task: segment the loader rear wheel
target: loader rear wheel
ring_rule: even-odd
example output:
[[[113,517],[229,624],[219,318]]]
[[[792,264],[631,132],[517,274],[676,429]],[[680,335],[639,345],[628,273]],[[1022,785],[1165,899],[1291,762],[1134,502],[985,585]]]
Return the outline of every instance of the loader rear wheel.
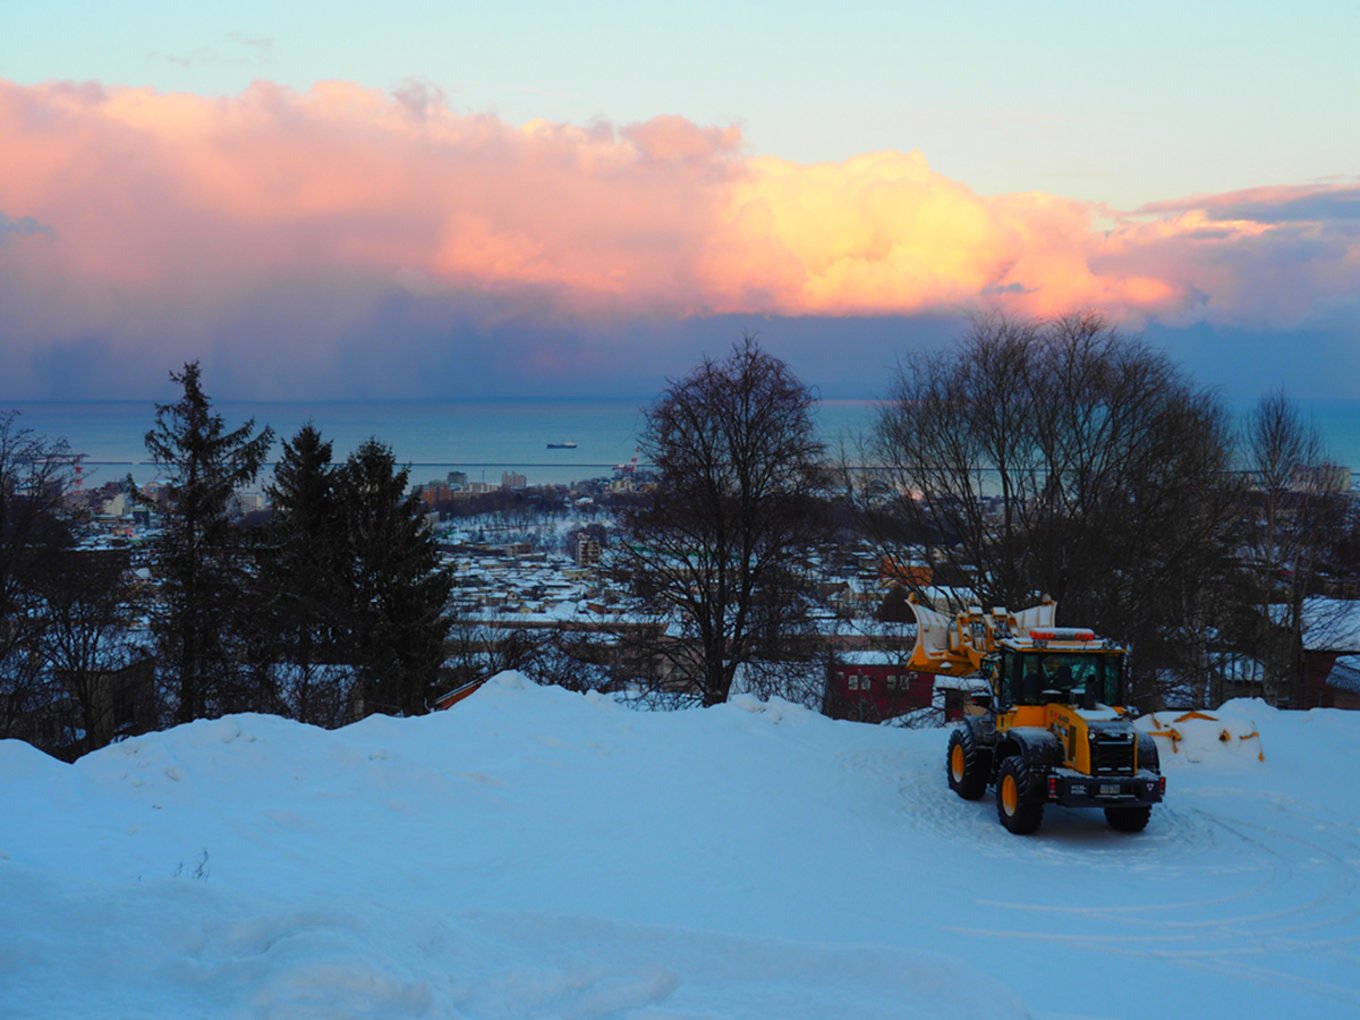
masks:
[[[1138,806],[1136,807],[1106,807],[1104,811],[1108,824],[1117,831],[1127,833],[1134,833],[1143,831],[1149,823],[1151,810],[1151,806]]]
[[[946,768],[949,787],[964,800],[978,800],[985,791],[987,780],[987,755],[979,748],[972,732],[965,726],[952,731],[949,741]]]
[[[1019,756],[1011,756],[1002,760],[998,770],[996,785],[996,799],[998,815],[1003,826],[1013,834],[1028,835],[1038,830],[1042,821],[1044,802],[1041,796],[1043,788],[1043,770],[1027,768]]]

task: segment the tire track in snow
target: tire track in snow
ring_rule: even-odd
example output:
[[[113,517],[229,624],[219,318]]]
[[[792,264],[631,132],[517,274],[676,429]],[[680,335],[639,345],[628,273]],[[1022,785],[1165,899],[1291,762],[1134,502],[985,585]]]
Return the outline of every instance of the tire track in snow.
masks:
[[[975,905],[1000,920],[1012,916],[1016,926],[950,925],[941,930],[972,937],[1045,943],[1117,957],[1166,960],[1187,969],[1308,993],[1335,1002],[1360,1003],[1360,936],[1337,934],[1354,928],[1359,909],[1355,827],[1311,815],[1290,802],[1274,806],[1310,823],[1311,833],[1302,834],[1215,809],[1212,791],[1198,790],[1155,810],[1147,831],[1133,836],[1108,830],[1100,811],[1049,808],[1039,836],[1015,838],[998,825],[991,791],[977,802],[963,801],[947,789],[942,752],[937,760],[886,752],[843,753],[838,762],[846,771],[893,783],[898,794],[897,813],[903,826],[961,852],[1005,859],[1020,870],[1054,868],[1061,873],[1120,872],[1130,875],[1129,884],[1093,883],[1083,896],[1105,897],[1107,902],[1081,903],[974,898]],[[1111,899],[1121,894],[1156,898],[1132,902]],[[1336,979],[1337,974],[1358,976],[1354,983]],[[1207,885],[1216,895],[1195,895]],[[1061,883],[1035,885],[1060,889]]]
[[[915,829],[923,829],[952,843],[964,842],[971,851],[1006,860],[1111,871],[1150,870],[1166,873],[1169,855],[1178,862],[1183,858],[1194,859],[1223,847],[1223,834],[1202,818],[1184,817],[1185,812],[1163,805],[1154,809],[1150,828],[1134,837],[1109,830],[1100,810],[1048,807],[1039,837],[1017,839],[999,826],[992,789],[977,801],[963,801],[948,789],[945,773],[945,757],[942,749],[937,761],[913,761],[908,771],[897,775],[901,812]],[[1112,847],[1119,847],[1119,855],[1108,854]]]
[[[1326,937],[1325,932],[1344,926],[1353,930],[1358,915],[1356,870],[1346,851],[1354,845],[1345,826],[1329,831],[1333,846],[1267,825],[1196,808],[1183,814],[1224,833],[1224,852],[1244,861],[1227,873],[1218,864],[1217,854],[1197,869],[1222,886],[1225,874],[1257,875],[1261,878],[1226,896],[1155,903],[1081,905],[977,899],[977,905],[993,910],[1050,918],[1049,927],[990,928],[953,925],[946,930],[975,937],[1051,942],[1124,957],[1158,957],[1188,968],[1212,971],[1229,977],[1309,991],[1333,999],[1360,1003],[1360,982],[1350,985],[1264,966],[1262,958],[1288,956],[1334,961],[1342,973],[1357,974],[1352,965],[1360,936]],[[1225,908],[1232,904],[1236,909],[1218,911],[1211,916],[1193,916],[1213,907]],[[1195,869],[1178,869],[1192,878]]]
[[[1310,918],[1350,899],[1358,886],[1355,872],[1345,859],[1318,843],[1276,829],[1240,821],[1232,822],[1210,816],[1208,820],[1230,832],[1270,863],[1263,865],[1268,874],[1261,882],[1227,897],[1150,904],[1110,905],[1099,907],[1025,903],[978,899],[978,904],[1003,909],[1085,917],[1118,922],[1122,925],[1140,925],[1200,932],[1242,930],[1255,938],[1321,929],[1354,920],[1359,912],[1354,906],[1341,913],[1282,928],[1245,927],[1302,915]],[[1303,879],[1289,856],[1267,842],[1268,837],[1303,845],[1323,867],[1318,880],[1325,884],[1306,900],[1297,900],[1289,907],[1261,912],[1196,919],[1169,919],[1165,915],[1168,910],[1184,911],[1244,900],[1251,903],[1267,893],[1286,889]],[[1307,947],[1360,943],[1360,936],[1320,943],[1309,943]],[[1262,836],[1249,836],[1247,829],[1259,830]],[[1260,865],[1249,870],[1264,870]],[[1158,917],[1139,916],[1156,913]]]

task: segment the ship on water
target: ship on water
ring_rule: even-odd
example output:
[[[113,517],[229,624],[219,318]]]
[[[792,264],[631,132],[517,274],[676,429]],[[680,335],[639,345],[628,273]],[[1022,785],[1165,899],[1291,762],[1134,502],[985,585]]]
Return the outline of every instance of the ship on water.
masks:
[[[550,442],[546,444],[548,449],[573,449],[577,448],[577,443],[574,441],[567,440],[569,441],[557,442]]]

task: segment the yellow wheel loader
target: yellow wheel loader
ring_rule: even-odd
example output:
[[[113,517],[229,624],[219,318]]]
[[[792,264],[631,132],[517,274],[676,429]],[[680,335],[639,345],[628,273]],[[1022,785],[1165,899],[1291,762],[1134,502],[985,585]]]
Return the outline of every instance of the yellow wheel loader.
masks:
[[[1047,803],[1073,807],[1102,807],[1110,827],[1122,832],[1139,832],[1147,826],[1152,806],[1162,800],[1166,789],[1154,740],[1132,727],[1133,712],[1126,708],[1124,649],[1086,629],[1055,626],[1056,605],[1049,600],[1016,614],[999,607],[987,613],[977,606],[950,617],[911,600],[918,631],[909,669],[956,676],[981,675],[990,683],[990,696],[976,699],[949,738],[946,766],[948,785],[963,799],[976,800],[994,786],[999,820],[1012,834],[1031,834],[1039,828]]]

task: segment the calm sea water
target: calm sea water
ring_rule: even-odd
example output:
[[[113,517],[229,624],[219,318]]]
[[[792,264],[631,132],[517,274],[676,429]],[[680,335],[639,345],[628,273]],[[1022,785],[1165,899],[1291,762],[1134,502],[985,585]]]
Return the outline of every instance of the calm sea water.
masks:
[[[337,461],[342,458],[373,436],[391,446],[400,463],[410,463],[412,481],[437,479],[454,470],[466,471],[470,479],[500,483],[502,471],[517,471],[533,485],[564,482],[610,475],[614,466],[629,461],[635,453],[643,400],[622,399],[467,402],[400,402],[396,401],[291,403],[217,401],[214,406],[231,429],[253,418],[257,428],[269,424],[280,438],[290,438],[309,421],[333,444]],[[47,437],[66,437],[74,453],[83,453],[87,485],[132,475],[139,483],[155,478],[156,468],[148,459],[143,437],[154,424],[154,406],[150,401],[11,403],[0,408],[20,411],[21,425]],[[852,434],[871,420],[876,404],[871,401],[825,401],[818,410],[818,423],[830,443]],[[548,449],[548,443],[576,442],[573,449]]]
[[[253,418],[257,427],[270,424],[280,437],[291,437],[309,420],[334,444],[336,459],[342,459],[370,436],[389,444],[400,462],[411,464],[413,482],[441,478],[452,470],[466,471],[471,479],[499,483],[502,471],[518,471],[532,484],[558,483],[606,475],[633,456],[644,402],[636,399],[591,400],[558,399],[473,402],[216,402],[215,407],[231,428]],[[139,483],[155,478],[156,468],[148,462],[143,436],[154,425],[154,406],[150,401],[9,403],[0,408],[20,411],[22,425],[46,436],[67,438],[73,451],[85,455],[87,485],[132,475]],[[1360,400],[1297,401],[1303,415],[1317,426],[1332,460],[1360,470]],[[843,440],[852,444],[856,434],[872,422],[879,403],[865,400],[823,401],[818,410],[818,427],[833,450]],[[1233,415],[1247,415],[1255,402],[1228,404]],[[547,443],[576,442],[575,449],[547,449]]]

